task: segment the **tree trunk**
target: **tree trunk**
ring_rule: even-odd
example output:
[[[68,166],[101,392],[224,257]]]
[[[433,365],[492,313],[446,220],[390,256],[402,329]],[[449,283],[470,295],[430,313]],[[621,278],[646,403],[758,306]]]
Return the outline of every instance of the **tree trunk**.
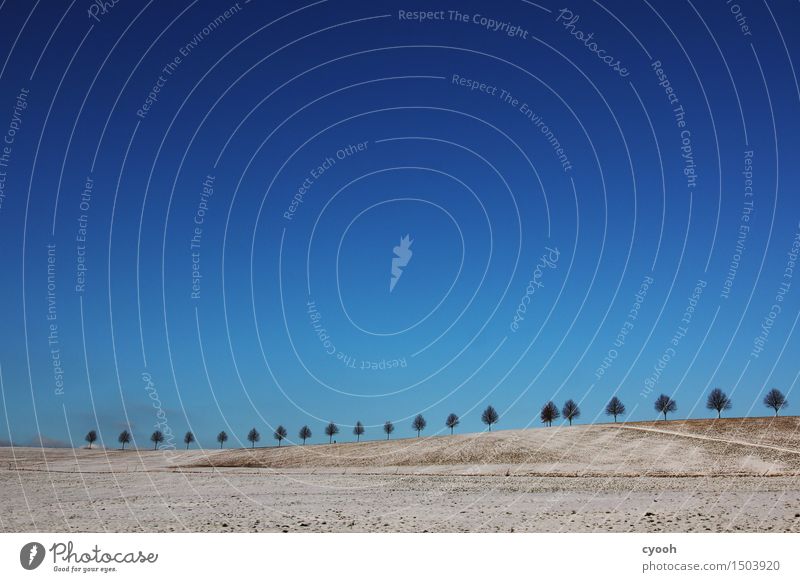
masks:
[[[451,429],[451,435],[453,435],[454,427],[450,427]]]

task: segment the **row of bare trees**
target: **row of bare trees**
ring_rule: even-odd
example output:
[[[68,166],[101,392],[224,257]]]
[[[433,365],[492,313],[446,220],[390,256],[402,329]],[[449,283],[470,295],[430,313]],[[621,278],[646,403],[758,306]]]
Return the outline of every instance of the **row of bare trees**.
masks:
[[[560,410],[553,401],[549,401],[542,407],[539,415],[542,422],[548,426],[561,417],[568,421],[570,426],[582,414],[579,406],[574,400],[568,399]],[[717,412],[719,419],[724,410],[730,409],[732,405],[731,398],[719,388],[714,388],[707,397],[706,408]],[[780,410],[788,406],[788,401],[783,393],[775,387],[767,393],[763,400],[764,405],[773,410],[777,417]],[[668,414],[677,411],[677,403],[673,398],[662,393],[654,402],[654,409],[666,419]],[[613,417],[615,424],[619,416],[624,416],[626,408],[621,399],[614,395],[607,404],[604,411],[607,416]],[[482,412],[481,421],[487,425],[489,431],[499,420],[499,413],[490,405]],[[418,437],[427,426],[427,422],[421,413],[412,420],[411,428],[416,432]],[[288,437],[288,431],[282,424],[275,428],[273,435],[279,446]],[[451,413],[446,417],[445,425],[453,435],[454,429],[461,423],[457,414]],[[334,422],[329,422],[324,428],[325,435],[329,437],[329,443],[333,443],[333,437],[341,431]],[[155,449],[166,440],[163,431],[157,430],[151,434],[150,439]],[[246,436],[253,449],[262,437],[256,428],[252,428]],[[312,437],[312,430],[305,424],[297,434],[303,445]],[[124,429],[117,437],[122,449],[133,440],[131,433]],[[356,422],[352,430],[358,441],[367,430],[360,420]],[[396,428],[391,421],[386,421],[383,426],[383,430],[388,440]],[[98,440],[97,430],[90,430],[85,437],[90,449],[93,443]],[[187,449],[196,440],[193,432],[189,431],[184,434],[183,441]],[[224,430],[215,437],[221,449],[229,437]]]
[[[498,423],[499,415],[495,409],[490,405],[482,412],[482,420],[491,431],[492,425]],[[417,437],[427,426],[427,422],[422,414],[418,414],[413,420],[411,426],[417,433]],[[333,443],[333,437],[341,431],[334,422],[329,422],[324,428],[325,435],[329,437],[329,443]],[[288,437],[288,430],[282,425],[278,425],[274,431],[273,436],[280,446],[282,441]],[[460,418],[454,413],[450,413],[446,419],[445,424],[453,435],[454,428],[460,424]],[[247,435],[247,441],[251,443],[251,449],[262,439],[260,433],[256,428],[252,428]],[[309,426],[305,425],[298,431],[298,436],[304,446],[313,433]],[[118,441],[121,445],[122,449],[133,440],[132,434],[127,430],[123,430],[118,437]],[[154,450],[166,439],[162,431],[156,430],[151,434],[150,439],[154,444]],[[362,421],[356,421],[352,431],[359,442],[360,438],[367,431]],[[98,433],[94,430],[90,430],[85,437],[90,449],[92,444],[98,440]],[[386,421],[382,428],[388,439],[395,430],[394,424],[390,421]],[[216,437],[221,449],[229,438],[225,431],[221,431]],[[184,435],[184,440],[187,450],[191,443],[195,442],[194,434],[190,431]]]
[[[732,400],[721,388],[713,388],[706,399],[706,408],[717,412],[719,419],[724,410],[732,408]],[[773,388],[765,395],[763,402],[766,407],[772,409],[777,417],[781,409],[788,406],[788,401],[784,394],[777,388]],[[654,402],[654,407],[657,412],[664,415],[664,420],[668,419],[666,414],[677,411],[677,403],[673,398],[662,393]],[[614,417],[614,422],[625,413],[625,406],[619,398],[614,396],[606,406],[605,411],[606,415]],[[566,408],[573,402],[570,400],[565,407],[564,417],[567,418]],[[543,415],[542,420],[546,421]]]
[[[165,441],[166,437],[162,431],[156,429],[150,436],[150,441],[154,443],[154,451],[159,445]],[[123,430],[118,437],[118,441],[121,445],[122,449],[133,440],[132,434],[127,430]],[[90,430],[85,437],[85,441],[89,444],[89,448],[91,449],[92,444],[98,440],[98,433],[94,430]],[[196,440],[192,431],[187,431],[184,436],[183,442],[185,443],[187,449]],[[228,440],[226,434],[225,440]]]
[[[547,402],[540,411],[540,419],[546,426],[551,426],[553,421],[563,416],[572,425],[573,420],[580,416],[580,408],[571,398],[564,405],[560,413],[557,406],[551,401]],[[710,410],[715,410],[720,418],[722,411],[730,409],[732,405],[731,398],[719,388],[714,388],[707,397],[706,408]],[[774,410],[776,417],[780,410],[788,406],[788,401],[783,393],[775,387],[765,395],[763,402],[765,406]],[[665,394],[661,394],[654,402],[654,407],[657,412],[664,415],[666,421],[668,413],[677,411],[677,403],[673,398]],[[605,407],[604,411],[607,416],[612,416],[616,424],[618,416],[624,416],[626,409],[624,404],[617,396],[613,396]]]
[[[154,450],[167,439],[162,431],[156,430],[150,435],[150,439],[154,444]],[[118,441],[121,445],[122,449],[133,440],[132,434],[126,429],[121,432],[118,437]],[[91,430],[85,435],[85,440],[89,445],[90,450],[93,444],[98,440],[98,434],[96,430]],[[187,449],[196,440],[193,432],[187,431],[184,436],[183,440]],[[218,441],[224,434],[224,438],[221,442],[226,441],[228,437],[223,431],[217,437]]]

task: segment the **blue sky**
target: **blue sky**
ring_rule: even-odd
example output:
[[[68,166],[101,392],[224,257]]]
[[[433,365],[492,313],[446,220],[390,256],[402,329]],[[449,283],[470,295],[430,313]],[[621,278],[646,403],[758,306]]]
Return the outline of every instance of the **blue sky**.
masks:
[[[0,130],[7,138],[0,215],[2,409],[0,443],[77,443],[93,427],[110,446],[128,425],[141,444],[158,423],[179,436],[191,428],[201,445],[213,446],[218,430],[227,430],[235,446],[253,425],[266,437],[281,423],[294,435],[306,423],[319,443],[327,420],[340,423],[344,440],[358,419],[376,439],[385,420],[395,421],[397,437],[412,436],[411,418],[421,412],[430,420],[426,434],[441,432],[448,412],[460,414],[462,431],[481,430],[480,411],[490,402],[502,415],[498,428],[538,427],[538,409],[547,401],[580,400],[583,422],[602,421],[601,408],[614,393],[627,404],[629,420],[654,419],[653,401],[661,392],[675,396],[679,417],[706,417],[705,395],[717,385],[733,396],[732,416],[767,413],[760,402],[766,389],[778,386],[794,400],[800,286],[793,280],[800,220],[794,152],[798,151],[797,44],[785,27],[797,17],[795,5],[742,6],[738,15],[725,5],[678,2],[575,2],[568,6],[544,2],[366,3],[330,2],[124,3],[91,14],[88,3],[6,1],[1,20]],[[412,254],[391,292],[393,250],[407,234]]]

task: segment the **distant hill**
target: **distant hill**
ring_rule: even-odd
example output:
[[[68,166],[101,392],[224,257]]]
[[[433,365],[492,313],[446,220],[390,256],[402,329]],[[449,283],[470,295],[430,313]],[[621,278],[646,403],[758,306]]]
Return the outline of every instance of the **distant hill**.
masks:
[[[223,450],[185,459],[184,467],[234,467],[331,470],[347,468],[368,472],[407,471],[412,468],[428,473],[432,471],[458,474],[501,473],[577,476],[628,476],[773,475],[795,474],[800,468],[800,417],[764,417],[608,424],[498,431],[459,435],[371,441],[352,443]]]

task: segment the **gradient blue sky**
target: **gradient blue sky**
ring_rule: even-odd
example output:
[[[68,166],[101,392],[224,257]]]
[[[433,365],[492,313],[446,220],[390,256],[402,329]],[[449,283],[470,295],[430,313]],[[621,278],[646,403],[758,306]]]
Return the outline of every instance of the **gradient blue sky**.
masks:
[[[178,437],[191,428],[203,446],[225,429],[235,445],[256,425],[269,445],[272,427],[310,425],[318,443],[328,419],[340,423],[344,440],[358,419],[376,439],[386,418],[397,424],[396,437],[411,436],[410,418],[422,411],[436,435],[450,411],[462,416],[461,431],[481,430],[480,411],[491,402],[501,413],[500,429],[534,425],[545,401],[580,400],[583,422],[594,422],[613,393],[627,403],[629,420],[651,419],[657,393],[675,395],[679,417],[706,417],[705,394],[718,385],[734,397],[730,415],[766,414],[760,401],[766,388],[780,387],[792,397],[798,374],[800,283],[785,274],[800,227],[797,163],[800,93],[792,64],[798,62],[797,4],[742,3],[745,31],[725,2],[400,2],[123,2],[90,18],[91,2],[11,2],[0,7],[0,132],[18,126],[4,171],[0,223],[0,364],[2,372],[0,443],[81,443],[85,431],[96,427],[109,446],[127,425],[142,444],[159,421]],[[198,250],[201,297],[192,299],[192,236],[206,176],[214,176]],[[390,294],[392,250],[408,233],[414,254]],[[80,215],[86,215],[86,288],[76,292]],[[48,321],[48,244],[55,245],[55,320]],[[64,387],[58,394],[48,333],[55,322]],[[516,331],[510,324],[532,278],[540,282]],[[406,21],[399,11],[443,10],[444,20]],[[515,37],[485,27],[478,15],[520,28]],[[653,278],[634,322],[627,317],[643,281]],[[653,65],[658,60],[679,102],[670,104]],[[623,77],[599,59],[592,48],[617,58],[628,73]],[[705,284],[688,325],[681,323],[699,280]],[[752,197],[745,196],[745,152],[752,152]],[[734,278],[728,276],[743,224],[747,228]],[[558,249],[558,260],[534,273],[546,248]],[[670,356],[650,394],[646,386],[664,353]],[[285,214],[305,180],[308,188],[290,221]],[[161,75],[158,97],[146,114],[137,115]],[[687,179],[683,146],[689,146],[697,180]],[[473,90],[454,82],[454,75],[498,89]],[[88,176],[94,184],[88,210],[80,202]],[[758,356],[752,350],[765,322],[769,332]],[[626,321],[633,322],[622,345],[613,343]],[[560,163],[551,139],[557,139],[570,164]],[[383,360],[405,364],[391,369],[368,369]],[[611,349],[618,351],[602,375],[597,372]],[[14,109],[21,90],[29,91],[24,109]],[[679,127],[674,108],[683,106],[685,127]],[[449,9],[467,15],[467,22],[450,18]],[[594,46],[574,36],[593,33]]]

